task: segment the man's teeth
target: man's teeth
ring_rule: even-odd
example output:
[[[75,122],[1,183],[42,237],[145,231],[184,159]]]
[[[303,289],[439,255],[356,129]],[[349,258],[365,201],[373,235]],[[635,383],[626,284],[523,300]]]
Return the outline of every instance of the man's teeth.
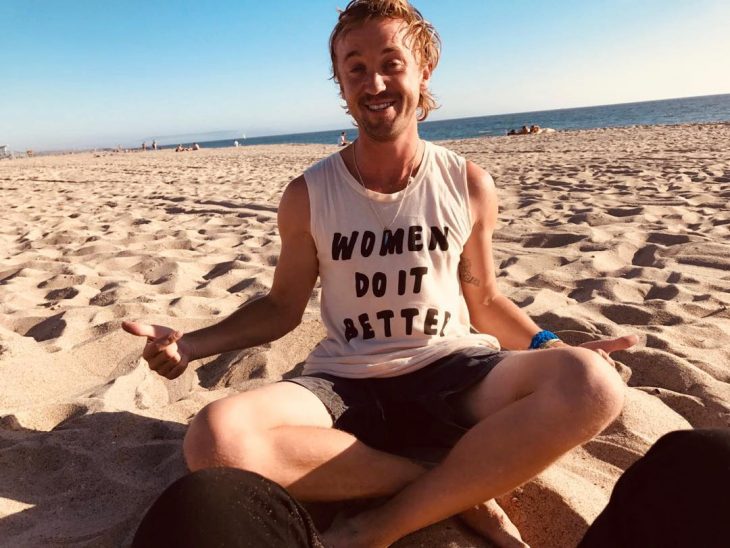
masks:
[[[368,105],[368,109],[378,111],[383,110],[393,104],[392,102],[387,102],[389,103],[384,103],[376,105]]]

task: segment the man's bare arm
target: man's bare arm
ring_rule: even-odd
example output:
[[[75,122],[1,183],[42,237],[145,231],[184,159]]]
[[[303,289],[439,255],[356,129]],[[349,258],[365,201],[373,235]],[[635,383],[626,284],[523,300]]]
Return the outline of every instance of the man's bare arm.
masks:
[[[304,177],[299,177],[290,183],[283,195],[278,209],[278,224],[281,241],[281,249],[271,289],[266,296],[249,302],[225,319],[215,325],[192,332],[183,336],[192,349],[192,360],[228,351],[256,346],[279,338],[295,328],[300,322],[318,275],[318,265],[315,246],[310,231],[309,199]]]
[[[182,374],[190,361],[228,351],[256,346],[279,338],[296,327],[300,322],[318,275],[318,263],[314,244],[309,227],[309,202],[306,184],[302,176],[289,183],[279,205],[278,223],[282,246],[270,292],[264,297],[248,302],[235,312],[217,324],[185,334],[164,326],[143,324],[135,322],[123,322],[123,328],[131,334],[148,338],[143,354],[151,369],[172,380]]]
[[[470,314],[472,324],[478,331],[494,335],[505,348],[519,350],[528,348],[532,338],[540,329],[520,308],[498,291],[492,248],[492,236],[497,223],[498,203],[495,185],[490,175],[470,161],[467,169],[471,215],[473,220],[472,232],[466,243],[460,260],[459,273],[462,289]]]

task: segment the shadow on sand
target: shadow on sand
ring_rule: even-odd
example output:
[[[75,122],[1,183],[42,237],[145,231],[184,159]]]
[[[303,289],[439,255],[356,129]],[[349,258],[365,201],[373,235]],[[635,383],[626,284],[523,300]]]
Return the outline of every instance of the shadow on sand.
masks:
[[[0,519],[0,543],[9,546],[118,546],[128,544],[144,512],[164,488],[186,472],[180,448],[186,427],[182,424],[154,419],[127,412],[100,412],[71,418],[48,432],[25,429],[15,424],[9,429],[0,429],[0,497],[17,502],[17,511]]]

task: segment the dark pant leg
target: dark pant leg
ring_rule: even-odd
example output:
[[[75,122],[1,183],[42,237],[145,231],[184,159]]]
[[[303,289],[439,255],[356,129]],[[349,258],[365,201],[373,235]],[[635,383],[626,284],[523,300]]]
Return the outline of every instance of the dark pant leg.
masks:
[[[135,534],[132,548],[184,548],[217,547],[263,548],[319,548],[323,546],[308,513],[280,486],[256,474],[233,468],[216,468],[203,470],[186,475],[167,488],[148,511]]]
[[[616,484],[608,505],[591,526],[578,548],[605,548],[730,547],[730,428],[671,432],[664,436],[653,445],[645,456],[629,467]]]

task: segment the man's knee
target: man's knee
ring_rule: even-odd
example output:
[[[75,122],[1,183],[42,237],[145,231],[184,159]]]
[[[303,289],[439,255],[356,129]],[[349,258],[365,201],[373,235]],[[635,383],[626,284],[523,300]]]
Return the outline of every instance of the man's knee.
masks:
[[[200,411],[190,424],[183,443],[183,451],[188,468],[192,471],[210,467],[230,466],[258,472],[256,464],[262,451],[263,433],[257,426],[255,418],[256,414],[249,404],[228,397],[209,404]]]
[[[562,351],[556,369],[555,385],[561,405],[583,422],[586,429],[595,430],[596,435],[616,418],[623,407],[625,387],[616,370],[599,354],[591,350],[583,348],[570,348]]]

